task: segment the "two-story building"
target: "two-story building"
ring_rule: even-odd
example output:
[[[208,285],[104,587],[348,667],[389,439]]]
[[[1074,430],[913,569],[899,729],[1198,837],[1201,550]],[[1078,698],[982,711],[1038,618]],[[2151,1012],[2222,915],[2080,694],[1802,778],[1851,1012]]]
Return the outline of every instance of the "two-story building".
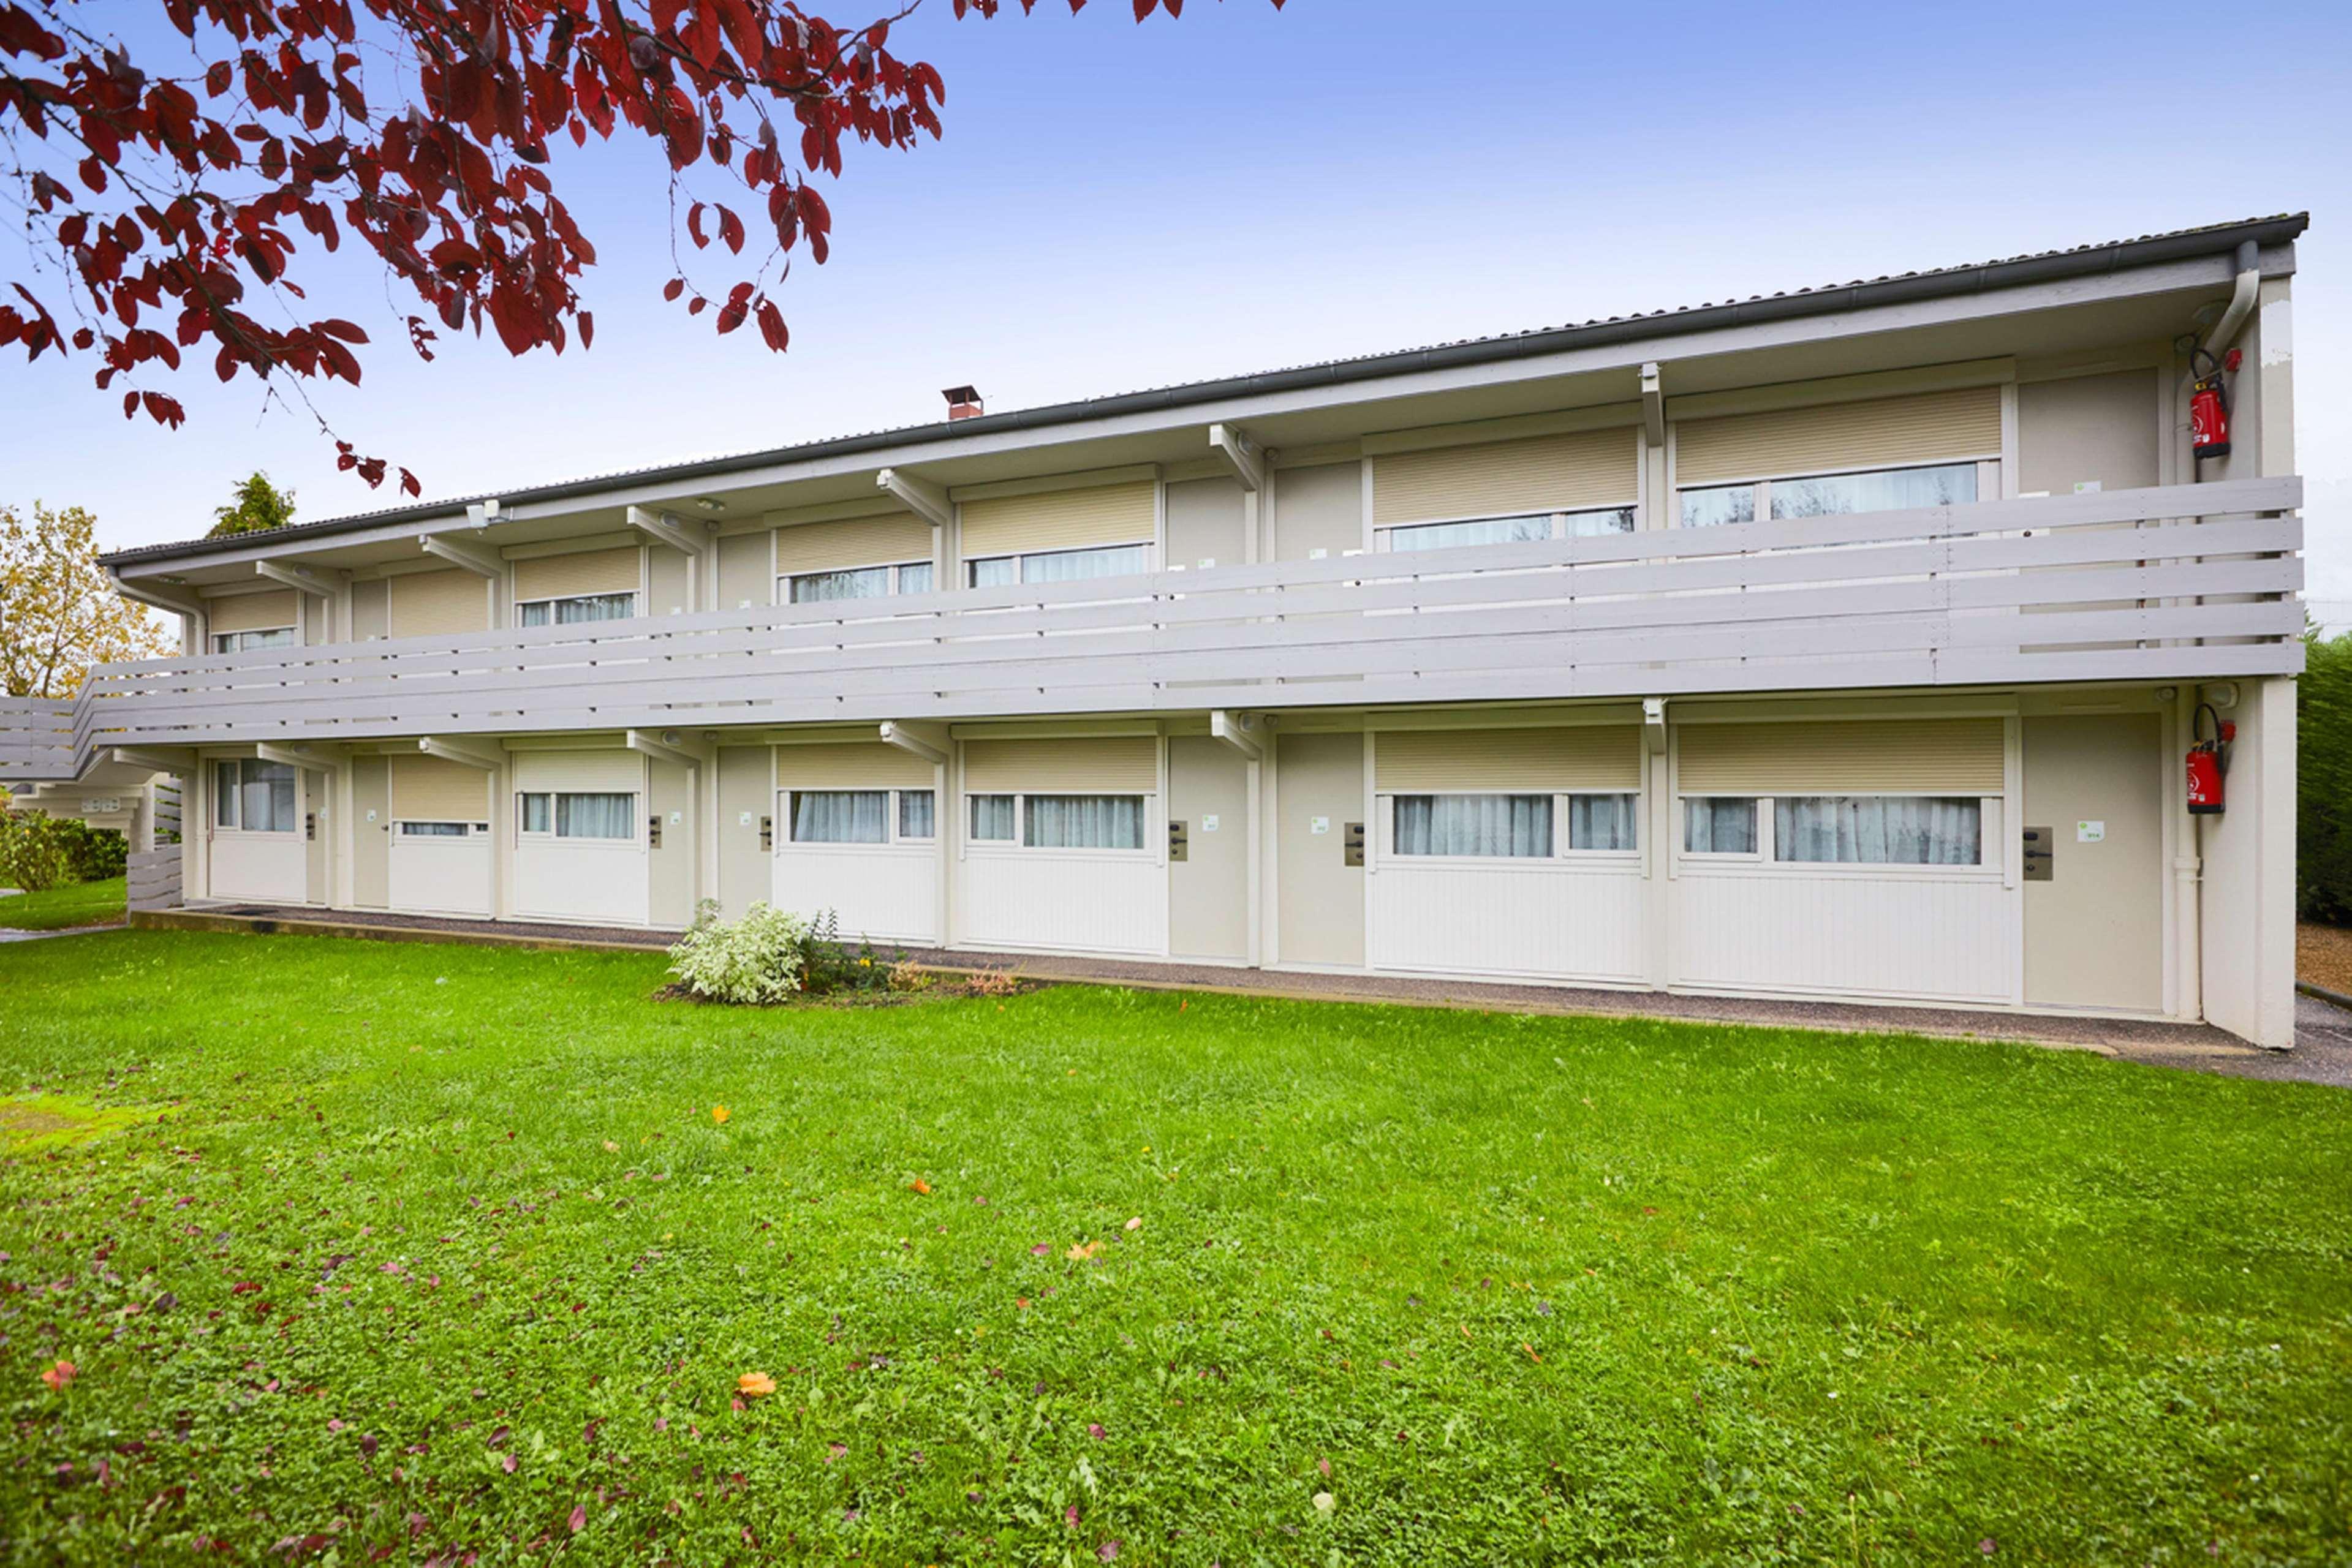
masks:
[[[60,800],[95,769],[168,771],[185,782],[184,900],[674,928],[704,902],[837,910],[843,932],[919,946],[2209,1020],[2264,1045],[2292,1041],[2294,709],[2302,622],[2289,305],[2297,215],[1009,413],[985,413],[969,387],[938,424],[113,555],[121,591],[183,618],[183,656],[101,671],[74,706],[18,713],[0,768]],[[2227,364],[2228,451],[2195,452],[2190,402],[2207,358]],[[2230,725],[2225,810],[2191,812],[2184,756]]]

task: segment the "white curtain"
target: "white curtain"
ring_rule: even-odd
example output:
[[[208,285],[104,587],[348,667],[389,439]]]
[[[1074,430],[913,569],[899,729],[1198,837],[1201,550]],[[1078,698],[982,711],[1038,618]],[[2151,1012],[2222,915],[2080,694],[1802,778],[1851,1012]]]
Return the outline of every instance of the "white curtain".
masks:
[[[1016,838],[1016,801],[1014,796],[1007,794],[982,794],[969,797],[971,819],[970,837],[975,841],[1007,842]]]
[[[934,570],[932,562],[925,561],[898,567],[898,591],[903,594],[927,593],[932,591],[934,580]]]
[[[635,796],[632,793],[561,793],[554,798],[555,835],[561,838],[632,840]]]
[[[1758,849],[1756,799],[1744,797],[1703,797],[1685,800],[1685,845],[1686,852],[1753,854]]]
[[[793,794],[793,841],[799,842],[877,844],[888,841],[888,790],[796,790]]]
[[[1024,583],[1050,583],[1088,580],[1143,572],[1146,565],[1147,546],[1130,545],[1025,555],[1021,559],[1021,579]]]
[[[1795,518],[1974,502],[1977,497],[1977,469],[1973,463],[1773,481],[1770,492],[1770,509],[1774,518]]]
[[[1551,537],[1551,522],[1549,514],[1415,526],[1390,530],[1391,551],[1416,551],[1470,546],[1542,540]]]
[[[520,606],[520,625],[525,628],[592,622],[630,618],[635,614],[635,592],[616,593],[575,597],[526,603]]]
[[[1876,796],[1789,798],[1775,800],[1775,859],[1785,862],[1888,864],[1973,865],[1980,863],[1980,800],[1977,799]]]
[[[415,838],[464,838],[467,832],[467,825],[463,821],[406,821],[400,824],[401,836]]]
[[[929,840],[935,837],[935,801],[933,790],[901,790],[898,797],[898,837],[903,840]]]
[[[528,833],[544,833],[551,831],[551,796],[546,792],[523,793],[520,798],[521,809],[521,831]]]
[[[217,778],[216,825],[253,831],[292,831],[296,824],[296,770],[289,765],[250,760],[220,763]]]
[[[1552,798],[1549,795],[1399,795],[1394,801],[1394,845],[1399,855],[1547,857],[1552,853]]]
[[[1636,848],[1637,796],[1629,793],[1601,795],[1575,795],[1569,798],[1570,848],[1586,851],[1631,851]]]
[[[1144,796],[1028,796],[1024,843],[1031,847],[1131,850],[1144,847]]]
[[[790,580],[790,601],[796,603],[883,597],[888,595],[890,570],[887,566],[796,575]]]
[[[1013,556],[972,559],[966,562],[968,585],[976,588],[1010,585],[1017,580],[1018,561]]]

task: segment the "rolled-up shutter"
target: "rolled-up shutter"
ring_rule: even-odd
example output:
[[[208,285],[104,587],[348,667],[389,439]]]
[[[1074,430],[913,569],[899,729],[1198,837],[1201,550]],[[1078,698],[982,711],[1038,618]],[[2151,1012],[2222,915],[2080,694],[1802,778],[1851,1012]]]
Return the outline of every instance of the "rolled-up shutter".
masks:
[[[934,764],[905,749],[876,741],[786,745],[776,747],[776,778],[778,788],[822,789],[929,789],[935,783]]]
[[[641,579],[640,549],[633,545],[616,548],[527,559],[514,562],[518,601],[639,591]]]
[[[1875,792],[2000,794],[2004,784],[2004,724],[1999,717],[1694,724],[1678,728],[1677,785],[1684,793],[1836,793]]]
[[[220,597],[205,601],[209,629],[214,634],[278,629],[298,626],[297,594],[291,588]]]
[[[394,637],[454,634],[486,630],[488,624],[488,585],[486,579],[468,570],[456,569],[401,575],[388,580],[390,634]]]
[[[2002,449],[2000,387],[1988,385],[1895,398],[1679,422],[1675,429],[1675,483],[1687,486],[1800,474],[1881,467],[1969,458],[1997,457]]]
[[[641,792],[645,787],[645,760],[639,754],[625,750],[521,752],[515,757],[516,789],[525,792]]]
[[[930,560],[933,553],[931,524],[911,514],[896,514],[831,522],[798,525],[777,530],[774,568],[779,575]]]
[[[1146,481],[963,502],[960,506],[961,551],[967,559],[1096,546],[1152,542],[1156,532],[1156,482]]]
[[[1634,504],[1638,491],[1638,460],[1635,430],[1628,427],[1382,455],[1373,460],[1373,517],[1376,527],[1434,518],[1501,516]]]
[[[1384,731],[1376,735],[1374,747],[1376,788],[1383,791],[1426,792],[1496,790],[1633,790],[1640,787],[1640,737],[1638,725],[1611,725],[1519,729]]]
[[[1117,737],[967,741],[964,747],[964,787],[968,792],[1098,793],[1156,793],[1158,786],[1158,740],[1150,737]]]
[[[395,757],[390,759],[389,801],[392,816],[400,820],[480,821],[488,819],[489,771],[436,757]]]

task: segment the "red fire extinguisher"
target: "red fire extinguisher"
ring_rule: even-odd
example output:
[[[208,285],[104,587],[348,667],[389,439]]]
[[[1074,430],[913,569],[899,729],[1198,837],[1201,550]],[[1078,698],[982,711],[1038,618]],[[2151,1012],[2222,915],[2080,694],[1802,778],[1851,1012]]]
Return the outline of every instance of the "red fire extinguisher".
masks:
[[[2187,754],[2187,786],[2188,810],[2192,815],[2222,814],[2225,809],[2225,779],[2228,768],[2229,748],[2235,738],[2235,722],[2221,720],[2210,704],[2200,704],[2195,714],[2196,740]],[[2210,737],[2204,735],[2208,719],[2211,720],[2213,733]]]
[[[2230,412],[2224,369],[2234,371],[2242,359],[2240,350],[2231,350],[2226,367],[2202,348],[2192,353],[2193,383],[2190,408],[2193,455],[2199,459],[2229,455],[2231,448],[2229,423]]]

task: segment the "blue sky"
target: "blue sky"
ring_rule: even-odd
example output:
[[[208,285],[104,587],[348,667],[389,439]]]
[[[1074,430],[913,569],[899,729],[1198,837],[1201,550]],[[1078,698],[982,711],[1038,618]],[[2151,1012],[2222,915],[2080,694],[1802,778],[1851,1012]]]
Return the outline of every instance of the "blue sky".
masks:
[[[1193,1],[1182,21],[1135,26],[1123,4],[958,24],[945,0],[929,0],[892,42],[945,74],[947,139],[906,155],[861,149],[832,191],[837,242],[827,267],[798,266],[782,296],[794,348],[772,357],[749,330],[720,341],[657,298],[670,267],[662,167],[636,147],[596,146],[563,161],[568,196],[602,257],[583,286],[598,320],[595,350],[511,361],[492,343],[449,341],[431,367],[407,356],[376,272],[349,248],[313,276],[315,299],[357,319],[378,339],[362,388],[319,397],[342,434],[418,470],[429,495],[454,495],[930,419],[942,386],[971,380],[998,409],[1429,341],[1846,279],[2285,210],[2313,211],[2295,292],[2300,467],[2315,482],[2313,593],[2352,617],[2352,6],[2338,5],[1617,5],[1530,0]],[[0,500],[90,506],[110,546],[196,535],[239,475],[264,466],[317,518],[391,503],[332,469],[332,449],[300,415],[266,409],[250,385],[180,378],[193,423],[176,434],[123,420],[84,370],[10,363],[1,382]],[[83,11],[154,26],[148,0]],[[858,0],[828,0],[836,20],[866,15]]]

